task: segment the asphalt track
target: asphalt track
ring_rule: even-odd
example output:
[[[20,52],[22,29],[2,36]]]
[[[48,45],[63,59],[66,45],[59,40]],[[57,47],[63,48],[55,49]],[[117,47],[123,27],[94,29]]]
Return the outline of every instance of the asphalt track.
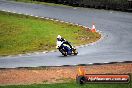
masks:
[[[78,48],[79,54],[80,55],[74,56],[63,57],[59,52],[41,53],[37,53],[39,54],[34,53],[29,55],[25,55],[19,56],[20,55],[14,56],[0,57],[0,68],[8,68],[23,67],[27,67],[48,66],[53,66],[72,65],[85,64],[104,63],[117,62],[132,61],[132,13],[123,12],[115,11],[100,10],[84,8],[67,7],[53,6],[30,4],[15,2],[5,1],[7,0],[1,0],[0,3],[0,10],[10,11],[13,12],[36,16],[54,18],[56,19],[79,24],[91,27],[93,21],[96,25],[96,29],[100,30],[102,34],[102,39],[93,44],[89,44],[88,46],[80,48]]]

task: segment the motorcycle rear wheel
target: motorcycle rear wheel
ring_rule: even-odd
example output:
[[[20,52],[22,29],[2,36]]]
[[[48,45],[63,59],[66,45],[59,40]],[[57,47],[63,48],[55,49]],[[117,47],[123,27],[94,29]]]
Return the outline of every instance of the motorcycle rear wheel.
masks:
[[[79,54],[78,53],[76,49],[73,49],[73,54],[75,55]]]

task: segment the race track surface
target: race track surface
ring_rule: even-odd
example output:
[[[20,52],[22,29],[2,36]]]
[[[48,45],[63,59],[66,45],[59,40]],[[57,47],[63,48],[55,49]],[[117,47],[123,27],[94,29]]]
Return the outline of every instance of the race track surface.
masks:
[[[54,18],[60,20],[62,20],[68,22],[77,23],[82,25],[91,27],[92,26],[92,22],[95,22],[96,26],[96,29],[100,30],[102,34],[102,39],[95,43],[82,48],[78,48],[79,54],[80,55],[75,56],[71,56],[65,57],[61,56],[60,52],[41,53],[37,54],[25,55],[19,56],[14,56],[0,57],[0,68],[5,68],[26,67],[47,66],[51,66],[72,65],[85,64],[102,63],[117,62],[132,61],[132,13],[123,12],[115,11],[100,10],[84,8],[67,7],[53,6],[41,5],[29,4],[17,2],[12,2],[4,0],[0,0],[0,10],[4,10],[14,12],[44,17]]]

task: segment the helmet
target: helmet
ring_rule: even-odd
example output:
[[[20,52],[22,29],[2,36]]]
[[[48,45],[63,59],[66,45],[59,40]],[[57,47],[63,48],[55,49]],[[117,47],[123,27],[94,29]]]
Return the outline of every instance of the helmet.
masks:
[[[59,35],[58,34],[57,38],[61,39],[61,36]]]
[[[57,37],[58,42],[59,41],[60,41],[62,37],[59,35]]]

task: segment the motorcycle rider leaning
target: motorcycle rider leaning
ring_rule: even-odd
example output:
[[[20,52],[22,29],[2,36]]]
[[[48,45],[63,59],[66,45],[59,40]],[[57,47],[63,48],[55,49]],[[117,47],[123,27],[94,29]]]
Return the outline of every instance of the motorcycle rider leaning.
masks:
[[[71,54],[72,53],[72,49],[73,49],[69,42],[67,41],[59,35],[57,37],[57,44],[56,48],[59,48],[60,49],[64,47],[63,43],[64,44],[65,44],[69,46],[71,50],[68,50],[68,54]]]

